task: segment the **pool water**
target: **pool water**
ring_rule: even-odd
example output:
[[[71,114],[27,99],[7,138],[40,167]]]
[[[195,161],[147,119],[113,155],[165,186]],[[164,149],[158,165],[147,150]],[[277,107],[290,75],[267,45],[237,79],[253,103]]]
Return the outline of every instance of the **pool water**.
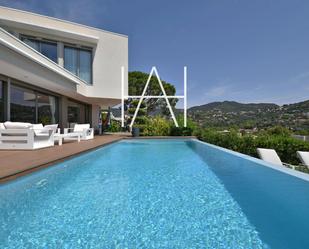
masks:
[[[308,216],[309,206],[309,182],[297,178],[261,165],[257,162],[224,151],[209,145],[192,140],[130,140],[116,143],[66,161],[49,168],[0,186],[0,248],[226,248],[230,249],[235,248],[309,248],[309,220]]]

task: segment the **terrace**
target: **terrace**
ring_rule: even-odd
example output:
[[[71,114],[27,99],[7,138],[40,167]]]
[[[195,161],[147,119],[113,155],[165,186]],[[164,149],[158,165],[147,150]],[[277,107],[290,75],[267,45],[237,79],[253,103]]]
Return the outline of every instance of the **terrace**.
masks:
[[[4,182],[29,173],[42,168],[47,167],[54,163],[67,159],[70,157],[99,147],[105,145],[118,141],[127,136],[122,134],[120,135],[111,135],[95,136],[95,138],[91,140],[82,141],[78,143],[76,142],[67,142],[60,146],[55,146],[47,148],[43,148],[38,150],[27,150],[23,151],[17,150],[0,151],[0,159],[1,163],[0,168],[0,182]]]
[[[226,11],[207,2],[207,6],[178,6],[175,24],[159,25],[151,31],[151,38],[160,37],[158,51],[148,48],[147,59],[155,58],[155,62],[171,69],[171,74],[165,76],[168,82],[160,78],[156,68],[152,68],[150,74],[138,71],[128,72],[128,37],[76,23],[0,6],[0,228],[0,248],[235,248],[309,248],[309,215],[309,144],[306,137],[309,133],[309,100],[281,106],[283,100],[292,101],[306,98],[308,73],[292,59],[299,57],[296,50],[290,51],[291,44],[288,39],[281,39],[282,30],[298,31],[300,26],[286,25],[285,14],[298,13],[295,19],[304,20],[306,15],[298,19],[299,8],[279,8],[280,15],[267,21],[274,24],[272,35],[265,33],[265,6],[250,8],[245,4],[243,9],[229,5]],[[70,20],[89,19],[73,9],[75,5],[96,20],[108,21],[103,23],[95,22],[98,27],[113,23],[107,16],[116,17],[115,24],[121,24],[117,29],[134,35],[137,30],[143,35],[136,38],[139,56],[149,38],[148,24],[157,17],[148,12],[149,18],[145,21],[142,14],[145,6],[141,9],[132,3],[113,13],[112,5],[108,5],[109,15],[88,9],[77,0],[68,10]],[[183,92],[172,83],[176,69],[182,63],[189,64],[190,95],[192,99],[187,103],[187,67],[183,66],[184,81]],[[164,11],[167,10],[166,20],[170,20],[173,6],[160,5],[164,6],[160,13],[160,21],[164,22]],[[285,66],[277,62],[283,51],[288,51]],[[134,71],[150,63],[139,59],[134,65]],[[189,15],[184,29],[179,30],[178,24],[183,22],[184,13]],[[293,91],[287,90],[287,82],[295,84]],[[216,101],[225,99],[254,102],[240,103],[234,101]],[[168,43],[160,46],[162,34]],[[297,39],[301,56],[304,49]],[[221,21],[211,25],[213,17]],[[269,65],[275,65],[269,77]],[[259,100],[277,103],[255,103]],[[225,14],[222,19],[216,9]],[[283,28],[278,30],[278,19]],[[232,30],[232,39],[226,39]],[[199,22],[190,25],[191,19]],[[266,36],[269,46],[264,46]],[[199,18],[191,18],[189,12]],[[136,22],[140,16],[143,22]],[[247,51],[253,51],[248,58]],[[201,101],[215,101],[205,104]]]

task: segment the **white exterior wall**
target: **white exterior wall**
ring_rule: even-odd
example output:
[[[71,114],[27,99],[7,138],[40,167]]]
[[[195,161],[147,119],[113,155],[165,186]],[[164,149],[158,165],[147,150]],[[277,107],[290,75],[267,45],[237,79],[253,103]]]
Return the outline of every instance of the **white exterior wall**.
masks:
[[[120,104],[121,94],[121,67],[125,66],[125,95],[127,95],[128,87],[127,88],[128,52],[128,40],[127,36],[117,34],[57,19],[8,8],[0,7],[0,26],[17,33],[21,33],[31,35],[35,35],[57,41],[72,43],[80,45],[89,46],[93,48],[93,84],[91,85],[84,83],[77,85],[77,93],[89,98],[88,103],[92,103],[91,98],[96,98],[95,102],[103,106],[108,106],[108,99],[111,99],[111,103],[115,105],[115,100],[118,99]],[[60,58],[60,65],[63,63]],[[102,104],[99,103],[102,98]],[[57,45],[61,46],[61,43]]]
[[[94,97],[99,97],[114,98],[121,99],[121,67],[124,66],[127,72],[128,68],[128,39],[123,37],[116,36],[101,32],[99,35],[99,41],[95,50],[93,62],[93,87],[87,87],[87,93],[86,95]],[[125,84],[125,94],[127,95],[128,88],[127,87],[128,84]],[[127,82],[127,78],[125,78],[125,82]],[[125,75],[127,77],[127,73]]]

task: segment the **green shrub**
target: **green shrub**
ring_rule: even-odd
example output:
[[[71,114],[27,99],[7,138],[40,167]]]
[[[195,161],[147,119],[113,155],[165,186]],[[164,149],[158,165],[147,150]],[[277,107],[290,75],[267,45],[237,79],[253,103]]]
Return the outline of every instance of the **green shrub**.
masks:
[[[198,127],[194,129],[192,133],[192,135],[198,138],[199,139],[201,139],[203,132],[202,128]]]
[[[165,118],[159,116],[153,117],[145,117],[147,116],[141,117],[137,116],[136,118],[137,124],[134,125],[134,127],[138,127],[140,130],[140,134],[143,136],[190,136],[194,134],[201,134],[201,129],[197,129],[197,127],[193,121],[189,120],[188,119],[187,126],[188,127],[183,127],[183,119],[179,118],[177,118],[178,123],[180,127],[175,127],[175,126],[174,122]]]
[[[267,148],[276,150],[276,151],[283,162],[296,165],[300,164],[300,163],[296,155],[296,151],[309,151],[309,143],[299,140],[287,135],[287,133],[281,131],[276,128],[268,132],[267,131],[262,133],[257,137],[250,135],[241,136],[235,132],[224,133],[220,133],[216,131],[208,129],[204,130],[201,135],[200,139],[206,142],[220,146],[229,149],[242,153],[256,157],[258,156],[256,150],[258,148]]]
[[[134,127],[139,128],[140,130],[141,135],[143,131],[144,130],[144,126],[146,122],[147,118],[145,115],[147,113],[147,109],[145,104],[144,101],[143,101],[140,106],[140,108],[135,119]],[[137,108],[139,101],[140,100],[132,100],[132,101],[129,106],[128,112],[130,115],[130,119],[129,117],[128,123],[131,123],[134,114]]]
[[[295,131],[294,134],[297,135],[309,136],[309,130],[302,130],[298,131]]]
[[[139,109],[138,114],[139,115],[146,115],[147,111],[145,108],[143,109]],[[136,108],[129,108],[128,111],[128,113],[134,115],[134,114],[136,110]]]
[[[142,126],[144,127],[141,127],[142,131],[141,131],[143,136],[168,136],[170,133],[170,122],[165,119],[161,117],[156,117],[152,118],[148,118],[144,120],[146,120],[145,125]]]
[[[175,127],[174,124],[171,128],[170,135],[173,136],[191,136],[193,132],[192,128],[188,127]]]
[[[265,135],[269,135],[273,136],[271,135],[280,136],[288,136],[288,138],[291,134],[291,131],[288,129],[284,127],[280,126],[274,126],[276,127],[272,127],[263,132],[262,134],[264,133]]]
[[[121,125],[120,122],[112,120],[110,125],[107,130],[107,131],[112,132],[119,132],[123,129],[121,129]]]
[[[184,119],[182,115],[180,115],[176,117],[179,127],[175,127],[175,126],[174,122],[171,121],[170,137],[171,136],[191,136],[193,135],[195,130],[200,132],[200,128],[199,130],[198,127],[195,122],[194,122],[190,119],[187,120],[187,127],[184,127]]]

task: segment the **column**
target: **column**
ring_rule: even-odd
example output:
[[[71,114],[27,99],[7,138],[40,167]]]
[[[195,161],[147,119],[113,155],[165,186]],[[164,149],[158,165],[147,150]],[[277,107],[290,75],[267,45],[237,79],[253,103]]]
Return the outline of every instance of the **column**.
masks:
[[[58,60],[58,64],[62,67],[64,67],[64,46],[63,42],[57,42],[57,50]]]
[[[59,96],[59,126],[63,131],[63,128],[68,128],[68,100],[65,96],[61,96],[60,98]]]
[[[98,132],[99,126],[99,113],[101,109],[100,110],[100,106],[96,105],[91,105],[91,117],[92,115],[91,126],[93,127],[96,132]]]
[[[8,77],[6,85],[5,83],[4,86],[4,97],[5,113],[4,111],[5,116],[4,117],[5,121],[10,121],[10,104],[11,100],[10,102],[11,92],[11,79],[9,78]]]

